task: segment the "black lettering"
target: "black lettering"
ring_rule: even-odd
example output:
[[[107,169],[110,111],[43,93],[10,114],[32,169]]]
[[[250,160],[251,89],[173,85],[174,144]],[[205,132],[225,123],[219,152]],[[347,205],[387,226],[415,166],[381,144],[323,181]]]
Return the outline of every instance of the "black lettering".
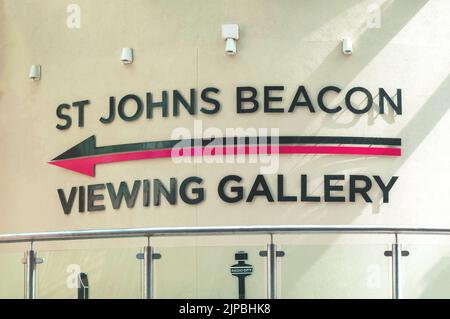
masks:
[[[395,183],[398,179],[398,176],[392,176],[387,185],[385,185],[381,178],[378,176],[373,176],[375,180],[379,186],[382,191],[383,195],[383,203],[389,203],[389,193]]]
[[[288,112],[293,112],[297,106],[307,106],[310,112],[315,112],[315,110],[313,106],[310,98],[304,86],[299,86],[293,99],[289,109]],[[304,97],[304,101],[300,101],[300,100],[302,96]]]
[[[257,177],[251,189],[248,197],[246,201],[247,202],[252,202],[255,196],[265,196],[269,202],[273,202],[274,200],[267,183],[263,175],[257,175]],[[259,189],[261,185],[262,189]]]
[[[203,201],[204,199],[204,189],[202,188],[193,188],[192,191],[193,194],[198,195],[192,198],[188,196],[187,192],[188,188],[191,183],[196,183],[200,185],[201,185],[203,181],[201,178],[193,176],[186,179],[181,183],[180,188],[180,196],[182,200],[186,203],[190,205],[197,204]]]
[[[84,186],[80,186],[79,189],[79,196],[78,194],[79,200],[79,212],[81,213],[85,212],[85,205],[86,199],[85,192],[85,188]]]
[[[347,107],[352,113],[357,114],[362,114],[368,112],[372,106],[373,102],[373,98],[370,92],[366,89],[362,87],[354,87],[348,91],[345,97],[345,102]],[[357,109],[352,105],[351,100],[352,95],[357,92],[361,92],[366,95],[367,99],[367,105],[362,109]]]
[[[232,181],[240,183],[242,179],[240,176],[234,175],[229,175],[224,177],[223,177],[219,183],[218,188],[218,193],[221,199],[225,202],[230,203],[234,203],[242,200],[243,198],[243,187],[241,186],[234,186],[230,188],[231,192],[236,195],[232,197],[228,196],[225,192],[224,189],[228,182]]]
[[[184,108],[188,111],[188,113],[192,115],[196,114],[196,90],[191,88],[190,93],[190,102],[187,101],[178,90],[174,90],[173,93],[173,115],[178,117],[179,113],[179,107],[180,103],[182,104]]]
[[[142,181],[139,180],[134,181],[134,182],[131,194],[130,193],[127,183],[123,181],[120,183],[119,188],[117,194],[112,183],[107,183],[107,187],[111,202],[114,209],[120,209],[122,201],[125,197],[125,201],[128,208],[133,208],[135,204],[140,187]]]
[[[284,90],[284,86],[265,86],[264,89],[264,112],[267,113],[283,113],[285,109],[281,108],[277,108],[271,107],[271,102],[280,102],[282,101],[282,97],[278,96],[271,96],[271,91],[282,91]]]
[[[370,178],[366,176],[362,175],[350,175],[349,198],[350,202],[355,202],[356,194],[358,193],[363,197],[366,202],[373,202],[367,193],[370,190],[372,186],[372,182]],[[364,182],[364,186],[360,187],[356,187],[356,183],[358,181]]]
[[[307,175],[302,174],[301,177],[301,201],[304,202],[319,202],[321,201],[320,196],[310,196],[308,195],[307,186]]]
[[[150,205],[150,184],[149,180],[143,180],[143,206],[145,207],[149,207]]]
[[[401,115],[402,113],[402,93],[401,89],[397,89],[397,95],[396,93],[397,100],[397,104],[394,103],[394,102],[383,88],[379,88],[379,100],[380,114],[385,114],[385,110],[384,103],[386,99],[387,101],[392,108],[396,114]]]
[[[251,87],[237,87],[236,90],[236,99],[237,113],[252,113],[258,110],[259,106],[259,104],[257,100],[256,99],[257,95],[257,91],[255,88]],[[243,102],[248,103],[252,103],[254,107],[250,108],[243,108]],[[249,92],[252,94],[248,97],[243,97],[243,92]]]
[[[342,108],[340,105],[339,107],[339,105],[333,108],[330,108],[326,106],[323,100],[325,95],[328,91],[333,91],[337,93],[341,93],[341,89],[335,86],[328,86],[322,89],[321,89],[318,95],[318,104],[321,109],[327,113],[331,113],[330,114],[339,112]]]
[[[114,96],[110,96],[109,101],[109,116],[110,117],[106,118],[101,117],[100,120],[103,124],[107,124],[112,122],[115,118],[115,109],[116,107],[115,98]]]
[[[285,196],[284,193],[284,175],[278,175],[277,178],[277,187],[278,189],[277,194],[277,198],[279,202],[293,202],[297,201],[297,197],[295,196]]]
[[[344,186],[340,185],[331,185],[331,181],[336,180],[344,180],[345,176],[343,175],[325,175],[324,178],[324,201],[327,202],[345,202],[345,197],[341,196],[332,196],[331,193],[333,191],[342,191]]]
[[[66,114],[63,114],[63,110],[68,109],[66,110],[70,109],[71,106],[68,104],[62,104],[57,107],[56,112],[57,117],[65,121],[65,124],[58,124],[57,123],[56,128],[60,130],[64,130],[70,128],[72,123],[72,120],[70,116]]]
[[[84,127],[84,107],[90,103],[90,101],[88,100],[85,100],[81,101],[73,102],[72,105],[74,107],[78,107],[78,126],[80,127]]]
[[[136,120],[140,117],[143,112],[143,103],[141,99],[136,95],[132,94],[130,94],[125,96],[119,101],[118,108],[118,113],[121,118],[126,121],[132,121]],[[128,104],[126,103],[130,100],[134,100],[136,104],[136,110],[133,115],[129,116],[125,113],[125,106]]]
[[[177,186],[177,180],[174,178],[170,178],[170,191],[165,187],[159,179],[155,179],[153,184],[154,200],[154,205],[156,206],[160,206],[161,200],[161,193],[171,205],[175,205],[177,201],[177,194],[176,190]]]
[[[58,189],[57,191],[59,196],[60,202],[62,206],[65,215],[66,214],[70,214],[72,209],[75,198],[77,191],[77,187],[72,187],[69,195],[69,199],[67,200],[63,189]]]
[[[157,107],[161,107],[162,109],[162,116],[164,117],[168,117],[169,110],[168,109],[168,95],[167,91],[162,91],[162,101],[160,102],[154,102],[153,99],[151,92],[146,94],[147,104],[147,118],[149,119],[153,118],[153,108]]]
[[[104,195],[102,194],[95,194],[96,189],[97,190],[101,190],[105,189],[105,185],[103,184],[96,184],[92,185],[88,185],[88,196],[87,194],[88,200],[88,211],[100,211],[105,210],[105,206],[103,205],[96,205],[95,202],[104,199]]]
[[[212,109],[206,109],[205,107],[201,107],[200,111],[205,114],[214,114],[219,112],[221,107],[221,105],[219,101],[215,99],[210,97],[208,93],[212,92],[213,93],[217,94],[219,93],[219,89],[213,87],[210,87],[203,89],[201,93],[201,99],[205,102],[214,106],[213,107]]]

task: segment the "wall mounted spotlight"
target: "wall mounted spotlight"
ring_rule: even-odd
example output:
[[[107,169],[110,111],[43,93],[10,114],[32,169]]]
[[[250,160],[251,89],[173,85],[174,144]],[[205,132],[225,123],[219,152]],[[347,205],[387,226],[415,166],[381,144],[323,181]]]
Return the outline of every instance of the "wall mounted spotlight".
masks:
[[[352,41],[350,37],[344,37],[342,41],[342,50],[343,54],[348,55],[352,54]]]
[[[236,43],[239,38],[239,26],[236,24],[225,24],[223,25],[222,26],[222,38],[226,41],[225,50],[228,55],[235,55],[237,50],[237,48]]]
[[[29,78],[36,81],[40,80],[41,76],[41,65],[32,65],[30,69],[29,76]]]
[[[131,48],[123,48],[122,51],[121,57],[121,61],[125,64],[131,64],[133,61],[133,49]]]

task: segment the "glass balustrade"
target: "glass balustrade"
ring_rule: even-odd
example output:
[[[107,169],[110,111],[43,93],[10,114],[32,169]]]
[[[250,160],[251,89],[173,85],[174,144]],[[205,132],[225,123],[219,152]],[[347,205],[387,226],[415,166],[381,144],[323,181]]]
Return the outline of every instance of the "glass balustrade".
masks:
[[[166,229],[156,236],[136,234],[131,230],[113,230],[111,234],[89,233],[89,239],[83,240],[76,233],[71,240],[55,234],[50,238],[32,243],[16,236],[0,235],[0,298],[59,298],[63,299],[130,298],[215,298],[219,299],[282,298],[450,298],[450,238],[446,229],[427,229],[418,231],[411,228],[400,229],[356,228],[352,226],[293,230],[288,228],[282,230],[261,226],[259,230],[245,228],[233,230],[216,228],[206,229]],[[24,240],[20,243],[10,243]]]
[[[450,298],[450,237],[442,236],[402,236],[402,250],[408,252],[408,256],[402,257],[401,264],[401,298]]]
[[[142,247],[120,248],[98,248],[94,246],[89,249],[47,250],[37,250],[38,257],[42,259],[42,263],[37,265],[37,299],[86,299],[142,298],[142,262],[137,256],[142,251]]]
[[[266,294],[265,289],[266,273],[265,266],[266,262],[264,258],[260,256],[260,252],[265,250],[267,238],[256,238],[252,236],[228,238],[215,238],[205,237],[194,240],[187,240],[182,246],[178,240],[172,245],[164,244],[164,239],[159,239],[154,243],[155,251],[161,255],[161,259],[154,261],[154,283],[155,298],[225,298],[229,299],[248,298],[265,298]]]
[[[354,243],[322,243],[327,241],[314,236],[310,239],[303,240],[304,243],[294,244],[295,241],[285,237],[279,241],[287,244],[279,244],[278,249],[284,252],[285,256],[280,258],[278,267],[280,298],[349,298],[353,299],[362,298],[391,298],[391,257],[384,256],[390,249],[390,244],[383,244],[361,243],[361,239],[353,235]]]
[[[24,298],[25,277],[24,254],[25,249],[23,245],[11,244],[6,244],[0,247],[0,299],[19,299]]]

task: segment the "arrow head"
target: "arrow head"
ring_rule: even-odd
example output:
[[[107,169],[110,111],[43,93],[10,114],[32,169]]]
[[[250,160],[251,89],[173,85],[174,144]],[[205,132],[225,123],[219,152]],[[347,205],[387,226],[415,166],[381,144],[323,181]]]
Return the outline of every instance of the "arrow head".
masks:
[[[95,157],[88,157],[94,155],[95,155],[96,146],[96,142],[94,134],[80,143],[61,154],[50,161],[49,164],[57,166],[80,173],[86,175],[93,177],[95,176]]]
[[[53,161],[70,159],[77,158],[85,156],[88,156],[95,155],[96,143],[95,135],[92,135],[78,144],[61,154],[53,159],[51,160]]]

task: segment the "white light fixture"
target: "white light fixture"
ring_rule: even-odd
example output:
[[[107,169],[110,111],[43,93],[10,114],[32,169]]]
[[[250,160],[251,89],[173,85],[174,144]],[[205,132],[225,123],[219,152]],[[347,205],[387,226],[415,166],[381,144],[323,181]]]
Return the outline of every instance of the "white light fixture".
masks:
[[[36,81],[40,80],[41,76],[41,66],[39,65],[32,65],[30,69],[29,76],[29,78]]]
[[[228,55],[235,55],[237,50],[237,48],[236,43],[239,38],[239,26],[236,24],[225,24],[223,25],[222,26],[222,38],[226,41],[225,50]]]
[[[343,54],[348,55],[352,54],[352,41],[350,37],[344,37],[342,41],[342,50]]]
[[[133,61],[133,49],[131,48],[123,48],[122,51],[121,57],[121,61],[125,64],[131,64]]]

